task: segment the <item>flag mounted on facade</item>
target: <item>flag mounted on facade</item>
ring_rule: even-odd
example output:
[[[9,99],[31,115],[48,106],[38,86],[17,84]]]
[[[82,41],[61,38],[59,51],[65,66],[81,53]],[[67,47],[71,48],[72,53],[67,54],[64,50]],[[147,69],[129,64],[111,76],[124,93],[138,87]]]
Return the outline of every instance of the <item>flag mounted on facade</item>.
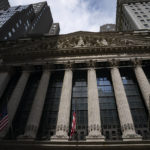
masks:
[[[76,113],[74,111],[73,116],[72,125],[70,137],[71,138],[74,134],[76,130]]]
[[[0,132],[5,128],[7,127],[8,123],[8,116],[7,107],[4,108],[6,109],[2,109],[4,110],[0,113]]]

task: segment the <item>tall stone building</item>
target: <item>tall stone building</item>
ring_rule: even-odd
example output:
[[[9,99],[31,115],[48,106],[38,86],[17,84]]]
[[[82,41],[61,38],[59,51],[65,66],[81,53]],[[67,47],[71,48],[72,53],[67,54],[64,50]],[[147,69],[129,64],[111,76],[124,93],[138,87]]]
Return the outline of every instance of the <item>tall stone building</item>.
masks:
[[[122,31],[137,30],[150,29],[150,1],[148,0],[117,0],[117,6],[116,23],[116,27],[117,31],[121,30]]]
[[[102,33],[78,32],[65,35],[53,36],[44,35],[39,37],[32,37],[22,38],[15,41],[0,42],[0,69],[0,103],[1,111],[7,103],[9,121],[8,125],[0,134],[1,139],[0,144],[1,150],[13,149],[17,150],[22,149],[24,150],[29,149],[81,149],[112,149],[144,149],[148,150],[150,148],[149,133],[149,121],[150,103],[149,99],[150,93],[150,46],[149,31],[141,32],[136,31],[132,32],[112,32]],[[72,114],[76,110],[77,124],[76,133],[72,139],[69,139],[72,121]]]
[[[49,6],[48,7],[47,2],[42,2],[38,3],[29,5],[19,6],[10,7],[8,10],[2,12],[0,16],[0,40],[14,40],[20,37],[24,36],[28,34],[43,34],[48,33],[52,25],[53,21],[53,20]]]
[[[0,11],[3,10],[7,10],[10,6],[8,0],[0,0]]]

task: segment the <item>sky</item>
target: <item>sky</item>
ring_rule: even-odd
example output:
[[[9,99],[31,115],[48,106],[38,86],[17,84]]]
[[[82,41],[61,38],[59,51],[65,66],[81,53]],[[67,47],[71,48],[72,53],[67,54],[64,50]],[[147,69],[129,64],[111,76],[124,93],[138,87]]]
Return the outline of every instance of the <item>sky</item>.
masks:
[[[100,26],[109,23],[115,23],[116,13],[116,0],[47,0],[47,2],[50,7],[52,14],[54,23],[55,22],[59,22],[60,24],[60,34],[64,34],[79,31],[84,31],[99,32],[100,28]],[[38,2],[45,1],[46,0],[9,0],[10,5],[13,6],[20,5],[24,5]]]

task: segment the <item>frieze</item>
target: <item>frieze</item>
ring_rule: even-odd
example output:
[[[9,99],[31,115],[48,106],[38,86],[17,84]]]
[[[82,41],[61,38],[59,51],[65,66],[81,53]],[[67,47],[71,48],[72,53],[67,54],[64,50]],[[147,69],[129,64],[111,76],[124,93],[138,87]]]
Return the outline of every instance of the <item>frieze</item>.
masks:
[[[15,61],[17,60],[21,60],[25,59],[26,60],[39,58],[41,59],[43,58],[65,56],[86,55],[97,54],[101,55],[125,53],[144,53],[149,53],[150,45],[150,39],[146,39],[147,35],[140,36],[138,35],[132,35],[131,33],[128,35],[116,33],[111,34],[93,33],[80,32],[78,33],[74,33],[66,35],[42,37],[43,38],[28,40],[20,40],[13,42],[14,41],[11,42],[0,44],[1,49],[0,50],[1,57],[4,61],[7,59]]]

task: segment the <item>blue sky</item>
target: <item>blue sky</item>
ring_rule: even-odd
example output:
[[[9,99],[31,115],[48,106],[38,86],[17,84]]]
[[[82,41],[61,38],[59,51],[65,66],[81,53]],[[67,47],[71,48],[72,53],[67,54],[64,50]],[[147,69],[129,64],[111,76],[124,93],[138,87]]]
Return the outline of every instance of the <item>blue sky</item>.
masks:
[[[116,13],[116,0],[47,0],[49,6],[50,6],[54,22],[60,22],[61,34],[63,34],[78,31],[86,31],[99,32],[99,29],[101,25],[108,23],[115,23]],[[9,0],[11,6],[20,5],[24,5],[39,2],[43,0]]]

